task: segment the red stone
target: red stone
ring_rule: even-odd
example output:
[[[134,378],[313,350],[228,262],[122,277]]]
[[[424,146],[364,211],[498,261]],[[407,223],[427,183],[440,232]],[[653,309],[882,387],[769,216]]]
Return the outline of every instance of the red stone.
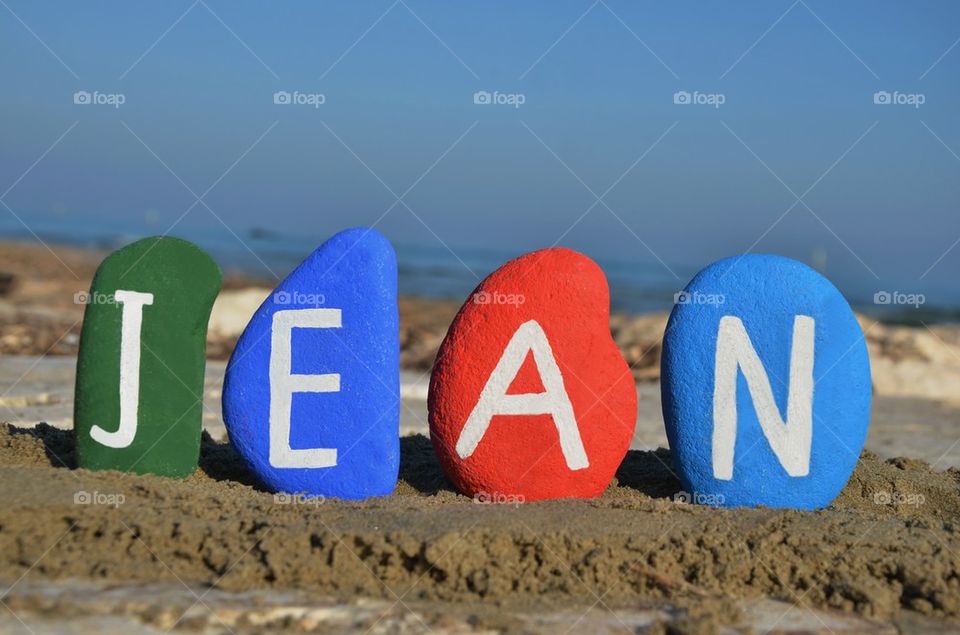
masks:
[[[448,477],[463,494],[497,500],[521,497],[527,501],[567,497],[591,498],[607,488],[631,443],[636,419],[636,391],[632,375],[609,331],[609,289],[600,266],[582,254],[563,248],[551,248],[527,254],[505,264],[482,282],[460,310],[441,345],[431,379],[428,403],[432,443]],[[488,385],[489,398],[481,399],[481,394]],[[562,445],[560,430],[566,430],[566,442]]]

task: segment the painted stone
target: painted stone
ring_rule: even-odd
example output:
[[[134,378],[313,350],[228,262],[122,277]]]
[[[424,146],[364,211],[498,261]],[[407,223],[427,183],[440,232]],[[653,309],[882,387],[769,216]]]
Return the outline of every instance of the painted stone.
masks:
[[[195,472],[199,456],[202,416],[206,334],[211,307],[223,281],[220,270],[206,253],[187,241],[170,237],[154,237],[140,240],[111,254],[98,268],[88,295],[78,354],[74,416],[78,465],[82,468],[156,474],[183,478]]]
[[[387,239],[372,228],[355,228],[336,234],[304,260],[259,307],[242,334],[227,366],[222,402],[224,418],[231,442],[262,482],[273,491],[354,499],[391,494],[396,485],[399,467],[399,335],[396,254]]]
[[[798,261],[771,255],[745,255],[717,261],[698,273],[678,296],[665,331],[661,364],[663,414],[674,464],[688,500],[720,506],[759,506],[817,510],[830,504],[847,482],[857,462],[867,436],[871,399],[870,363],[863,334],[853,312],[839,291],[822,275]]]
[[[630,370],[613,342],[609,328],[609,292],[604,273],[590,258],[569,249],[552,248],[530,253],[505,264],[482,282],[460,310],[441,345],[431,379],[428,407],[432,442],[444,470],[457,489],[470,496],[532,501],[553,498],[598,496],[608,486],[631,443],[636,421],[636,391]]]

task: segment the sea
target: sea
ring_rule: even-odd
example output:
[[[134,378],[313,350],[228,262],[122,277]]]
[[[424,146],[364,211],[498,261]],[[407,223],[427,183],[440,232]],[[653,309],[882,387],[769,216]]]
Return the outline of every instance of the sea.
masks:
[[[518,256],[521,252],[489,247],[457,247],[451,250],[440,244],[420,244],[393,242],[398,256],[398,287],[401,295],[440,299],[462,300],[471,293],[483,278],[507,261]],[[192,230],[172,233],[191,241],[208,251],[226,273],[236,273],[271,284],[284,277],[307,255],[324,241],[323,237],[289,234],[262,228],[254,228],[235,235],[224,229],[217,231]],[[612,311],[634,314],[668,311],[674,306],[676,295],[682,287],[697,271],[697,267],[669,264],[676,277],[659,262],[639,263],[600,257],[595,259],[602,268],[610,286]],[[29,230],[17,222],[0,221],[0,239],[34,241],[111,251],[150,234],[104,228],[95,224],[31,223]],[[960,322],[960,306],[937,306],[926,304],[919,307],[885,306],[874,302],[870,290],[864,289],[859,294],[845,289],[848,299],[856,310],[886,323],[917,325]]]

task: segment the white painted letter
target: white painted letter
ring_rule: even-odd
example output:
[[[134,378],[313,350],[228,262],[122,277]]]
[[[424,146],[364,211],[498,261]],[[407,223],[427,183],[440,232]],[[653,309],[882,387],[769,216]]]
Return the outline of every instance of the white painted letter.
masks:
[[[269,370],[270,390],[269,437],[269,459],[271,466],[279,468],[317,468],[332,467],[337,464],[337,450],[324,448],[308,449],[291,449],[290,441],[292,396],[294,392],[340,392],[340,375],[336,373],[314,375],[292,374],[292,359],[291,340],[293,328],[338,328],[342,326],[340,309],[296,309],[276,311],[273,315],[271,339],[271,354]]]
[[[716,344],[712,450],[713,474],[716,479],[731,480],[733,476],[734,450],[737,432],[737,388],[738,366],[742,369],[763,434],[788,475],[796,477],[808,476],[812,438],[814,339],[815,322],[811,316],[798,315],[794,318],[786,423],[782,418],[775,402],[767,374],[752,344],[741,320],[733,316],[721,317]]]
[[[562,451],[569,469],[576,470],[587,468],[589,464],[577,426],[572,405],[564,386],[561,373],[543,329],[536,321],[532,320],[521,325],[511,339],[482,391],[477,404],[468,418],[457,442],[456,450],[462,460],[472,455],[485,434],[494,415],[528,415],[551,414],[558,432]],[[546,392],[513,395],[505,393],[518,373],[529,351],[533,351],[533,358]]]
[[[122,304],[121,323],[119,390],[119,428],[114,432],[106,431],[98,425],[93,425],[90,430],[90,434],[93,439],[105,446],[120,449],[128,447],[133,441],[136,435],[138,419],[139,386],[140,380],[141,334],[143,306],[153,304],[154,298],[153,294],[124,290],[117,290],[114,295],[115,302]]]

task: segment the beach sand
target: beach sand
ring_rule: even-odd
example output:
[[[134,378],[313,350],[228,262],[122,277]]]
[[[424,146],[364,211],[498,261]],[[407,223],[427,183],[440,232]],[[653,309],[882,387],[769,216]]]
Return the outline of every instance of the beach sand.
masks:
[[[202,456],[198,472],[184,480],[74,469],[71,407],[75,340],[83,308],[71,301],[100,260],[88,251],[56,249],[76,278],[39,246],[19,246],[0,260],[0,272],[19,266],[13,288],[0,295],[0,407],[9,425],[0,426],[0,579],[8,590],[0,596],[0,633],[329,632],[620,632],[681,633],[742,632],[960,632],[960,409],[950,397],[952,326],[934,332],[881,325],[868,329],[872,360],[890,375],[877,384],[870,438],[853,477],[832,507],[816,512],[757,509],[714,509],[674,500],[680,489],[664,444],[655,371],[639,377],[640,408],[634,445],[609,489],[599,498],[522,504],[482,504],[453,492],[440,470],[424,426],[429,351],[456,309],[456,303],[408,299],[404,327],[418,333],[405,346],[400,484],[393,496],[358,502],[277,497],[261,488],[224,439],[218,404],[223,361],[208,363]],[[622,319],[620,346],[628,356],[656,350],[645,339],[663,316]],[[224,340],[218,358],[228,354],[231,342]],[[230,289],[246,290],[250,283],[239,280]]]
[[[598,499],[553,501],[530,504],[479,504],[452,491],[439,468],[430,441],[421,435],[403,438],[400,483],[393,496],[360,502],[303,500],[271,494],[260,488],[229,445],[204,437],[200,469],[186,480],[74,469],[72,432],[41,425],[33,429],[7,427],[0,434],[0,577],[13,581],[28,573],[31,581],[92,579],[112,586],[183,582],[191,590],[214,586],[222,591],[295,590],[348,606],[359,597],[417,602],[431,621],[451,611],[463,620],[495,620],[511,615],[515,625],[538,613],[603,606],[615,610],[658,610],[689,628],[750,623],[744,609],[761,600],[779,600],[789,607],[843,612],[887,624],[955,625],[960,617],[960,524],[960,471],[935,472],[915,459],[882,460],[866,451],[850,483],[830,509],[814,513],[765,509],[716,509],[674,501],[680,486],[671,473],[669,451],[631,451],[610,488]],[[18,601],[24,608],[37,599],[27,586]]]

